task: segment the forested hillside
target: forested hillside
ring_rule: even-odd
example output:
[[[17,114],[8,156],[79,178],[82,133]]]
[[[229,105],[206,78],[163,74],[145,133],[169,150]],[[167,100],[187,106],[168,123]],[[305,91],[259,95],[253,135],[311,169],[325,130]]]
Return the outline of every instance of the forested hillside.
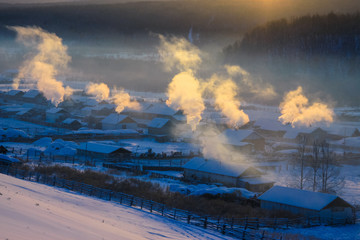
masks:
[[[244,53],[253,54],[265,54],[275,56],[289,57],[314,56],[320,55],[333,56],[342,56],[348,58],[356,57],[360,55],[360,14],[338,14],[330,13],[327,15],[310,15],[294,18],[290,20],[282,19],[270,22],[266,24],[257,27],[245,34],[242,40],[238,41],[225,49],[226,54],[233,55]]]

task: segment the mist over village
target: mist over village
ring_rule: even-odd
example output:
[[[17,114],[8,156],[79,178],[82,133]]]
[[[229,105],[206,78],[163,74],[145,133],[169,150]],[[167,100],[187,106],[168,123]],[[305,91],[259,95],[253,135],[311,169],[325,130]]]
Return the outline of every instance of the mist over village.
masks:
[[[0,239],[259,239],[266,240],[299,239],[360,239],[360,13],[360,4],[355,0],[344,1],[336,0],[127,0],[0,0]]]

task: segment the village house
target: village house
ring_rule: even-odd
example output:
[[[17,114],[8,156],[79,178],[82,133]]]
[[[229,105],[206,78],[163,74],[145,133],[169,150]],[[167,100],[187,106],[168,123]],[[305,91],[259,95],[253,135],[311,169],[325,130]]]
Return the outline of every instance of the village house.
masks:
[[[259,197],[261,208],[269,210],[282,211],[287,211],[293,214],[302,215],[308,217],[319,217],[321,223],[330,224],[340,224],[353,223],[354,219],[354,210],[352,206],[344,200],[338,196],[324,193],[308,191],[299,189],[278,186],[274,186]]]
[[[31,103],[41,104],[45,104],[47,101],[43,94],[38,90],[33,89],[28,91],[22,96],[23,101]]]
[[[46,111],[46,122],[53,123],[61,122],[70,116],[70,114],[65,110],[61,108],[52,108]]]
[[[175,122],[174,124],[173,120],[166,118],[155,118],[149,123],[148,128],[148,134],[153,135],[164,135],[168,136],[172,135],[172,131],[173,131],[175,127]]]
[[[78,155],[83,156],[90,158],[94,158],[103,160],[104,161],[114,161],[116,162],[125,160],[130,158],[131,154],[131,151],[121,147],[113,145],[104,144],[92,142],[83,142],[85,143],[81,143],[77,150]]]
[[[83,126],[83,125],[79,120],[72,118],[69,118],[65,119],[62,123],[62,124],[65,128],[73,130],[77,130]]]
[[[265,138],[263,137],[259,134],[251,130],[241,130],[243,129],[235,130],[231,129],[227,129],[220,134],[220,139],[223,139],[222,143],[226,145],[230,145],[236,149],[251,153],[253,151],[264,151],[265,145]],[[250,147],[251,151],[249,151],[249,147]],[[252,146],[253,149],[251,149]]]
[[[131,117],[124,115],[116,113],[112,113],[101,121],[103,130],[109,130],[128,129],[135,129],[137,128],[137,124]]]
[[[217,160],[211,159],[207,159],[196,157],[187,162],[183,167],[184,169],[184,179],[191,181],[198,181],[206,183],[221,183],[225,185],[225,186],[234,187],[246,188],[250,191],[259,192],[263,192],[267,190],[273,186],[274,182],[268,180],[262,176],[263,172],[254,167],[243,164],[238,164],[231,162],[222,162]]]

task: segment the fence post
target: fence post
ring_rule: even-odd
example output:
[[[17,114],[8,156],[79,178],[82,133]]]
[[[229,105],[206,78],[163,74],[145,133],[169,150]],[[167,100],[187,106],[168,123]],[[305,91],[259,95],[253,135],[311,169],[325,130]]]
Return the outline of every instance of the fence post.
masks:
[[[133,205],[134,197],[132,197],[130,202],[130,206],[132,206]]]
[[[234,218],[232,216],[231,223],[231,229],[233,229],[234,223]]]
[[[174,209],[174,219],[176,219],[176,209]]]
[[[259,229],[259,218],[256,218],[256,229]]]
[[[109,193],[109,201],[111,201],[113,192],[111,190]]]
[[[207,222],[208,218],[206,217],[205,216],[204,223],[204,227],[206,230],[207,226]]]
[[[245,220],[245,224],[244,229],[246,230],[248,226],[248,217],[246,217]]]
[[[56,184],[56,176],[54,176],[53,179],[53,186],[57,185]]]
[[[226,228],[226,224],[224,222],[222,229],[222,234],[225,234]]]
[[[143,208],[143,199],[141,199],[141,211]]]
[[[162,205],[162,216],[164,216],[164,205]]]
[[[191,216],[188,212],[187,221],[187,223],[190,224]]]
[[[261,240],[263,240],[264,239],[265,231],[264,229],[262,233]]]
[[[276,229],[277,225],[277,218],[275,218],[274,223],[274,229]]]
[[[245,238],[246,236],[246,232],[247,231],[243,230],[242,239],[245,240],[247,239]]]
[[[153,206],[153,202],[151,200],[150,207],[150,211],[152,214]]]
[[[120,200],[120,204],[122,204],[123,195],[121,194]]]

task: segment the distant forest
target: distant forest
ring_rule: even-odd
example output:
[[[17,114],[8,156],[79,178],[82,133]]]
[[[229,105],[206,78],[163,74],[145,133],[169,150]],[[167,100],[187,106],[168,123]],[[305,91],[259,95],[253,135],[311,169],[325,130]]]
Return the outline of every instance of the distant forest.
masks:
[[[317,15],[297,17],[290,20],[282,19],[270,22],[264,25],[259,26],[246,33],[242,39],[229,46],[225,50],[226,54],[231,55],[244,54],[264,54],[273,56],[290,57],[303,57],[324,55],[328,56],[341,56],[347,58],[360,57],[360,13],[350,14],[340,14],[330,13],[322,16]]]
[[[280,91],[285,91],[298,85],[302,85],[312,92],[326,92],[330,100],[335,100],[338,104],[355,105],[359,106],[360,96],[358,92],[360,88],[360,17],[360,13],[346,14],[340,14],[330,13],[325,15],[310,15],[294,18],[290,20],[282,19],[268,22],[245,33],[243,38],[228,46],[224,50],[224,57],[226,62],[241,65],[250,72],[276,85]]]
[[[154,33],[186,34],[192,26],[194,32],[203,34],[210,33],[222,34],[229,33],[241,35],[256,25],[278,18],[317,13],[326,13],[334,10],[346,13],[360,10],[357,0],[350,0],[346,1],[338,0],[248,0],[180,0],[182,1],[138,2],[115,4],[80,4],[82,3],[23,5],[0,4],[0,37],[15,36],[4,26],[9,25],[35,25],[56,33],[62,37],[82,38],[101,36],[113,36],[125,34],[143,33],[156,32]]]

